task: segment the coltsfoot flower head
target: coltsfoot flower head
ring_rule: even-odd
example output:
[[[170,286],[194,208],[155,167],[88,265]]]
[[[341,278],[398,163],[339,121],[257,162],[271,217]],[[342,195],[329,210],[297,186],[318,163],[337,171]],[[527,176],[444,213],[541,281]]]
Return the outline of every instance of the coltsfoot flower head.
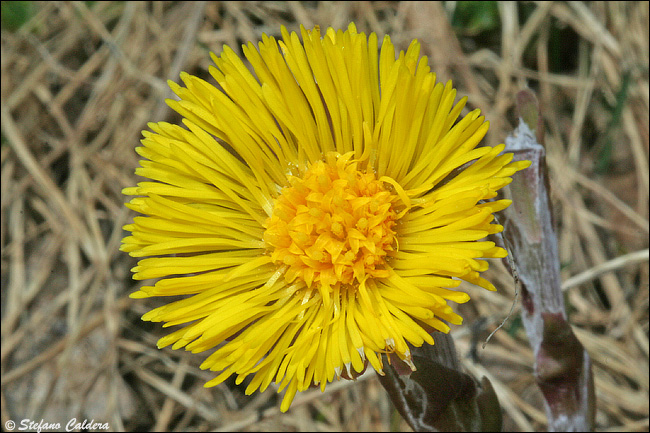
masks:
[[[154,285],[144,286],[131,297],[192,295],[147,312],[142,319],[180,327],[160,340],[157,346],[198,352],[213,350],[201,367],[220,373],[205,386],[215,386],[234,374],[238,384],[251,375],[246,392],[263,391],[274,381],[285,394],[281,407],[286,412],[296,393],[318,383],[323,390],[329,381],[362,373],[368,363],[382,375],[382,353],[393,353],[413,367],[409,345],[434,344],[433,331],[449,332],[449,325],[463,322],[447,302],[464,303],[470,296],[455,289],[463,280],[494,291],[494,286],[479,275],[488,268],[487,258],[502,258],[507,253],[485,237],[503,230],[492,215],[511,203],[495,197],[528,162],[511,162],[512,154],[501,154],[505,146],[477,146],[489,128],[477,109],[458,119],[467,99],[456,102],[451,82],[437,83],[416,41],[397,56],[389,37],[385,37],[379,50],[377,36],[358,33],[352,23],[346,31],[301,28],[301,37],[282,28],[282,42],[265,35],[257,47],[251,43],[242,48],[255,73],[227,46],[209,70],[219,87],[184,72],[181,77],[185,87],[169,82],[179,99],[167,101],[183,118],[184,127],[163,122],[150,124],[137,151],[144,159],[135,173],[151,180],[123,190],[134,197],[126,206],[141,214],[124,228],[132,233],[123,240],[122,250],[141,259],[133,270],[135,280],[157,279]]]

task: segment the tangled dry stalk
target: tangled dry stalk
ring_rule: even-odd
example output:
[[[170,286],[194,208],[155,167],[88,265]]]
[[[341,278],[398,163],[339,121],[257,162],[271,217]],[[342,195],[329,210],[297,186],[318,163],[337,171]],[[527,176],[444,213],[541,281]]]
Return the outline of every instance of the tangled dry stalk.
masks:
[[[598,405],[596,424],[599,431],[648,431],[648,327],[648,2],[498,2],[500,32],[495,48],[473,47],[451,27],[448,9],[453,2],[268,2],[35,2],[35,15],[17,31],[2,30],[2,197],[2,289],[1,422],[26,420],[66,423],[72,419],[109,423],[111,430],[378,431],[410,429],[396,414],[373,374],[365,374],[359,381],[334,383],[324,395],[317,391],[300,394],[288,414],[280,414],[274,391],[247,397],[229,382],[211,390],[202,386],[213,374],[197,369],[203,356],[154,348],[164,331],[139,320],[146,307],[127,298],[137,285],[129,276],[134,260],[118,250],[123,226],[134,216],[123,206],[122,187],[134,185],[137,156],[133,150],[147,121],[179,120],[166,106],[167,79],[177,80],[180,70],[206,77],[210,51],[219,51],[224,43],[235,49],[265,33],[278,36],[281,24],[295,31],[299,24],[341,27],[354,20],[361,31],[390,34],[397,47],[404,50],[412,38],[418,38],[440,80],[453,79],[460,95],[469,95],[469,108],[480,107],[492,124],[487,143],[501,143],[514,126],[514,94],[527,84],[536,89],[546,121],[546,144],[569,318],[579,339],[593,358]],[[500,263],[494,263],[490,276],[500,289],[496,294],[465,286],[475,301],[461,308],[467,324],[452,331],[466,368],[476,376],[489,376],[503,406],[506,430],[538,431],[547,429],[539,392],[532,376],[532,354],[519,320],[519,304],[505,325],[483,349],[481,342],[507,317],[515,298],[512,280]],[[574,66],[558,73],[552,66],[553,25],[573,37],[560,45],[574,47]],[[524,8],[533,10],[524,22],[519,19]]]

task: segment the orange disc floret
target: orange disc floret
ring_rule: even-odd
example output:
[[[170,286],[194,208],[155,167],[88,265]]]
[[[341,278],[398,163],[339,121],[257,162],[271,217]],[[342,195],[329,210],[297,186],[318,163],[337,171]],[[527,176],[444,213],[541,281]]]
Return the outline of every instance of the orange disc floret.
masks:
[[[352,285],[368,277],[387,278],[389,272],[384,266],[387,254],[395,248],[395,225],[397,217],[393,204],[399,199],[372,172],[358,170],[358,163],[350,160],[351,154],[340,156],[328,154],[326,160],[313,163],[302,177],[290,177],[290,186],[283,189],[275,202],[272,216],[267,220],[264,238],[269,247],[272,261],[289,266],[284,277],[290,282],[300,277],[310,288],[314,283],[327,288],[337,285]]]

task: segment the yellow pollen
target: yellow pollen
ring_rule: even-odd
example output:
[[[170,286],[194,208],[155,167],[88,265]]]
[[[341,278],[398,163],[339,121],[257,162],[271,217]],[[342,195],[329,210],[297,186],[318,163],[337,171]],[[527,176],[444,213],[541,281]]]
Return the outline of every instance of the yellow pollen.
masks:
[[[264,238],[274,262],[288,267],[285,277],[291,282],[298,278],[304,280],[309,287],[316,283],[319,291],[329,291],[338,285],[350,285],[355,286],[368,277],[386,278],[390,275],[385,262],[386,255],[396,246],[394,226],[398,215],[393,208],[400,199],[377,179],[374,173],[357,170],[357,162],[351,162],[348,154],[341,156],[331,153],[326,156],[326,161],[319,161],[311,165],[303,176],[290,178],[291,186],[284,188],[275,202],[272,216],[267,220]]]

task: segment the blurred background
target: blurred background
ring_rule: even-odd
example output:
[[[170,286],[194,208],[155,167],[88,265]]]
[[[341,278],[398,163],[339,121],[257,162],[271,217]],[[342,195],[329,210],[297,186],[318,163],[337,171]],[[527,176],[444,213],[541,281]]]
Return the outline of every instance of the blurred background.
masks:
[[[156,349],[156,340],[166,334],[159,324],[142,323],[140,316],[165,300],[132,301],[127,296],[141,284],[130,279],[135,260],[117,249],[134,214],[125,208],[121,188],[135,185],[138,157],[134,150],[148,121],[180,121],[163,100],[172,96],[165,81],[185,71],[211,81],[209,51],[220,53],[225,43],[241,54],[241,45],[266,35],[279,37],[281,25],[298,32],[299,25],[344,28],[353,20],[360,31],[389,34],[398,49],[405,49],[417,37],[439,81],[453,80],[459,96],[468,95],[467,109],[480,108],[492,125],[484,144],[501,144],[516,125],[515,93],[526,86],[536,91],[542,110],[553,206],[557,224],[566,307],[574,331],[592,357],[598,405],[596,419],[597,431],[648,431],[648,140],[649,110],[648,63],[648,2],[458,2],[286,2],[264,1],[232,2],[47,2],[2,2],[1,59],[1,238],[2,244],[1,417],[5,431],[24,420],[61,424],[62,431],[70,420],[106,423],[111,431],[409,431],[371,371],[356,381],[334,382],[325,391],[299,393],[289,413],[280,414],[278,396],[273,389],[247,397],[232,379],[213,389],[202,385],[215,375],[197,368],[208,355]],[[460,307],[466,325],[451,330],[464,365],[475,377],[488,376],[502,404],[505,431],[544,431],[547,427],[541,396],[533,377],[533,357],[519,316],[520,308],[511,277],[500,262],[494,262],[488,276],[500,289],[494,294],[464,284],[473,301]],[[505,324],[483,348],[483,342],[505,319]]]

